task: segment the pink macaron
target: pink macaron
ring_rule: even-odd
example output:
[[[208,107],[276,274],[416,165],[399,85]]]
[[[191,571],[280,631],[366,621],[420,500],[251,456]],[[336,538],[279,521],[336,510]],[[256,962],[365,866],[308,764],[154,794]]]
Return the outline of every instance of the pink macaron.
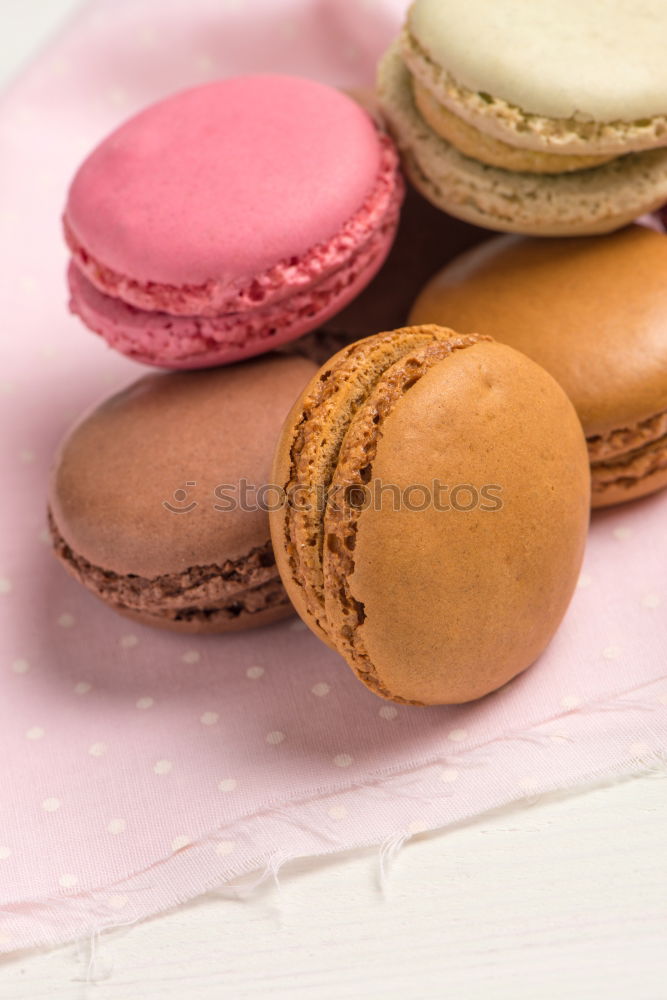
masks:
[[[365,110],[342,92],[310,80],[278,75],[256,75],[231,78],[183,91],[143,110],[102,141],[83,163],[71,184],[64,217],[65,234],[72,256],[69,272],[72,311],[114,348],[142,362],[179,369],[223,364],[261,353],[314,329],[341,309],[369,283],[387,255],[395,233],[403,190],[395,148]]]

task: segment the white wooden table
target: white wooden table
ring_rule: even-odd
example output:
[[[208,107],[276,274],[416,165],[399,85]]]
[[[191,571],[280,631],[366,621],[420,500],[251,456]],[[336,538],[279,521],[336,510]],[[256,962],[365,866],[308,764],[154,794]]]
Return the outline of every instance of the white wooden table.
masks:
[[[336,1000],[423,1000],[524,1000],[667,1000],[667,779],[659,773],[602,788],[500,811],[447,833],[415,837],[394,861],[385,893],[380,890],[378,857],[371,853],[342,855],[324,862],[306,861],[283,868],[279,888],[269,886],[243,901],[212,895],[147,923],[115,931],[97,942],[86,941],[51,952],[27,953],[0,959],[0,1000],[243,1000],[249,998]],[[0,85],[11,76],[77,3],[72,0],[0,0]]]

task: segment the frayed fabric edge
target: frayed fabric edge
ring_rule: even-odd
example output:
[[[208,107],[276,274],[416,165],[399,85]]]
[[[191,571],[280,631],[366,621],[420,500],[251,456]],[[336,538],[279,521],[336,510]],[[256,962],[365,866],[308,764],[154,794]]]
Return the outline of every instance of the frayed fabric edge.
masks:
[[[378,847],[378,887],[385,892],[392,863],[405,844],[416,834],[442,831],[512,803],[530,805],[546,794],[572,792],[641,774],[667,775],[667,700],[663,678],[600,702],[575,705],[565,713],[521,731],[512,732],[460,752],[443,754],[414,768],[374,776],[367,781],[268,808],[264,812],[243,818],[186,845],[148,868],[114,884],[83,893],[0,904],[0,954],[38,946],[54,946],[84,938],[96,944],[100,934],[133,924],[213,891],[237,899],[247,899],[272,880],[277,886],[279,872],[287,862],[305,858],[324,857],[350,850]],[[355,815],[362,802],[364,814],[357,829]],[[609,712],[615,713],[613,732],[609,732]],[[281,847],[289,838],[290,850]],[[93,966],[95,950],[90,949]]]

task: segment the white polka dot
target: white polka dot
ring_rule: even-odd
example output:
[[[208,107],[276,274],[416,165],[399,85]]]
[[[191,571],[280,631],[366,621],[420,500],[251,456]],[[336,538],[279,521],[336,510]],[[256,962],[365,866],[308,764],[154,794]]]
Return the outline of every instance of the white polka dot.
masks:
[[[110,834],[114,835],[118,835],[123,833],[126,829],[126,823],[125,819],[121,818],[113,818],[108,824],[107,829]]]
[[[107,904],[111,909],[120,910],[126,906],[129,900],[127,896],[120,894],[115,894],[107,898]]]
[[[215,66],[215,63],[211,56],[205,53],[201,53],[196,56],[194,62],[195,67],[200,71],[205,73],[212,71]]]
[[[42,801],[41,805],[43,810],[47,812],[54,812],[61,808],[61,802],[58,798],[52,797],[48,797]]]
[[[343,753],[335,756],[333,759],[334,764],[338,767],[342,768],[346,768],[350,766],[353,761],[353,757],[347,753]]]
[[[220,781],[217,786],[220,791],[224,792],[228,792],[232,791],[236,788],[237,784],[236,779],[231,778],[227,778]]]
[[[126,102],[127,94],[124,88],[118,86],[114,86],[108,89],[108,98],[111,103],[115,105],[121,105]]]
[[[35,455],[33,451],[26,449],[20,451],[19,457],[22,462],[26,464],[31,464],[35,459]]]
[[[138,699],[135,704],[137,709],[143,710],[147,710],[153,707],[154,703],[154,698],[147,696]]]
[[[613,533],[614,537],[618,540],[624,540],[633,536],[633,529],[624,526],[613,529]]]
[[[64,628],[71,628],[75,623],[75,619],[73,615],[69,613],[63,613],[58,617],[57,621],[58,625]]]
[[[577,589],[586,589],[590,587],[592,583],[592,578],[589,574],[583,573],[579,576],[577,583]]]
[[[641,602],[643,606],[650,609],[654,609],[660,606],[661,602],[661,598],[659,594],[651,592],[644,595]]]
[[[120,647],[127,649],[135,647],[139,641],[137,635],[129,634],[122,637],[119,641]]]
[[[185,835],[181,835],[174,838],[171,843],[171,849],[173,852],[177,852],[187,847],[192,843],[191,838]]]
[[[99,758],[105,755],[108,749],[107,745],[103,742],[97,742],[92,744],[89,748],[88,752],[91,756]]]
[[[235,849],[236,845],[234,841],[224,840],[217,843],[215,847],[216,854],[220,856],[225,856],[231,854]]]
[[[451,783],[457,780],[459,773],[457,769],[453,768],[444,768],[440,773],[440,780],[445,783]]]
[[[189,650],[184,653],[182,657],[182,661],[189,664],[193,664],[199,662],[200,658],[200,653],[195,650]]]
[[[329,816],[330,817],[335,820],[340,820],[345,818],[348,814],[347,808],[343,805],[331,806],[327,811]]]
[[[155,774],[160,775],[164,775],[169,774],[173,768],[173,764],[170,760],[162,759],[157,761],[154,765],[153,769]]]
[[[17,659],[12,663],[11,668],[14,673],[18,675],[24,675],[28,673],[30,669],[30,665],[28,661],[24,659]]]
[[[398,710],[394,706],[388,705],[380,708],[378,713],[380,717],[388,721],[390,721],[396,718],[398,714]]]
[[[78,884],[78,877],[73,874],[67,873],[60,876],[58,880],[59,884],[62,888],[72,888]]]
[[[75,684],[73,689],[74,693],[78,696],[82,696],[87,694],[92,690],[92,685],[88,682],[82,681]]]
[[[427,828],[423,822],[419,820],[414,820],[409,823],[407,827],[407,832],[411,835],[417,835],[426,831]]]
[[[27,730],[25,735],[28,740],[35,741],[39,741],[44,737],[45,733],[44,729],[38,726],[34,726]]]
[[[219,720],[219,714],[213,711],[209,711],[202,714],[200,718],[202,725],[208,726],[212,726],[216,724]]]
[[[651,752],[651,748],[647,743],[643,742],[636,742],[630,745],[629,750],[631,756],[642,756],[650,752]]]
[[[256,680],[261,678],[265,673],[264,669],[260,666],[250,666],[246,671],[246,677],[251,680]]]
[[[616,645],[612,645],[605,647],[602,651],[602,656],[606,659],[611,660],[615,660],[620,658],[622,651],[620,647]]]
[[[12,852],[10,848],[6,846],[0,846],[0,860],[5,860],[11,856]]]
[[[285,734],[280,731],[270,731],[266,736],[266,742],[273,745],[277,745],[283,742],[285,738]]]
[[[8,578],[4,577],[0,577],[0,594],[5,594],[9,593],[12,589],[12,583]]]
[[[521,790],[527,793],[533,793],[538,789],[539,785],[538,779],[534,776],[531,775],[520,778],[518,784]]]
[[[71,64],[64,58],[60,57],[52,61],[51,68],[54,76],[61,76],[70,68]]]
[[[577,708],[581,705],[581,699],[576,695],[571,694],[563,697],[560,702],[561,706],[568,710],[573,710]]]
[[[447,737],[450,741],[457,742],[462,742],[466,740],[468,735],[467,730],[463,729],[454,729],[448,733]]]
[[[316,684],[311,688],[311,692],[318,697],[323,697],[329,694],[331,689],[329,685],[325,682],[321,682]]]

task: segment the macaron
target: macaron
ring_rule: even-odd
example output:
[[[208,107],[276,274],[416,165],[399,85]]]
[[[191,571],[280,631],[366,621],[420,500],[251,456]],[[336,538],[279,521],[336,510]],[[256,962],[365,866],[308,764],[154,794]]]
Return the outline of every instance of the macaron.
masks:
[[[551,639],[569,604],[581,563],[589,516],[589,480],[586,444],[573,406],[552,377],[523,354],[481,335],[462,335],[434,325],[417,325],[363,339],[337,353],[311,380],[287,417],[278,445],[272,478],[284,491],[285,502],[269,514],[277,567],[296,610],[311,629],[344,657],[358,678],[375,693],[395,701],[424,705],[466,702],[495,690],[532,664]]]
[[[271,349],[314,328],[342,308],[370,281],[386,256],[395,233],[403,190],[396,151],[390,139],[358,103],[335,89],[310,80],[280,75],[255,75],[225,79],[177,93],[130,118],[96,147],[79,169],[71,185],[64,214],[65,235],[71,254],[69,281],[72,311],[113,347],[136,360],[177,370],[234,362]]]
[[[471,0],[463,6],[456,0],[414,0],[403,32],[381,62],[378,81],[380,103],[402,150],[406,170],[414,183],[437,207],[477,225],[501,231],[554,236],[594,234],[612,231],[667,202],[667,66],[664,55],[667,9],[659,0],[639,0],[635,3],[586,4],[578,0],[540,0],[539,6],[520,0]]]
[[[561,385],[574,404],[586,435],[591,469],[593,507],[603,507],[644,496],[667,485],[667,236],[642,226],[631,226],[617,233],[590,238],[545,240],[509,236],[496,238],[463,255],[436,274],[419,295],[410,314],[412,322],[448,322],[463,332],[493,333],[494,338],[521,351],[543,366]]]
[[[201,372],[149,374],[93,409],[65,438],[56,457],[49,492],[49,520],[54,552],[69,573],[112,608],[143,623],[188,632],[225,632],[273,622],[293,612],[275,565],[269,534],[266,488],[279,429],[293,401],[317,368],[306,359],[269,356],[230,367]]]

